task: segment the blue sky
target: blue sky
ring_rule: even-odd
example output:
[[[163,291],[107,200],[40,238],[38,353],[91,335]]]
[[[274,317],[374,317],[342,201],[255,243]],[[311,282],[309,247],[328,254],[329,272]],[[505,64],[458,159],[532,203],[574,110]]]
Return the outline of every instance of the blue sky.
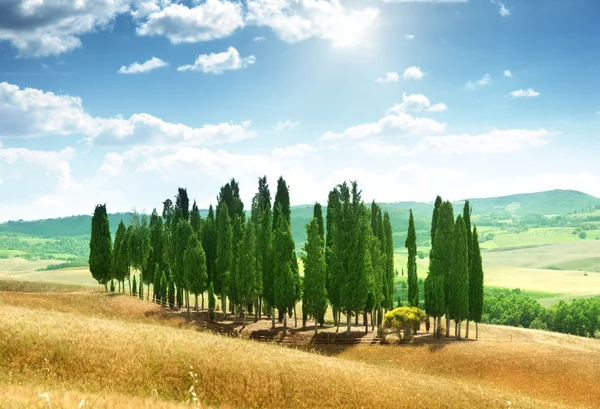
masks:
[[[149,0],[0,0],[0,220],[29,219],[91,213],[95,204],[107,202],[109,211],[151,210],[184,185],[202,208],[214,202],[219,187],[233,176],[240,181],[242,198],[249,204],[259,176],[267,175],[273,188],[280,174],[290,183],[292,204],[325,202],[330,188],[346,179],[357,179],[367,201],[431,201],[438,193],[449,199],[492,196],[557,188],[577,189],[600,197],[599,133],[600,125],[600,30],[597,19],[600,9],[598,1],[380,0],[197,0],[189,1]]]

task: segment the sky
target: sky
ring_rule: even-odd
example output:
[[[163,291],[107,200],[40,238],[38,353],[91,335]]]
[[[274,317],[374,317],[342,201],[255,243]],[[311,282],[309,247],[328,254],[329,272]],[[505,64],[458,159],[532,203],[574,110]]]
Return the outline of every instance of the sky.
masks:
[[[261,176],[266,175],[274,197],[277,178],[282,175],[290,187],[291,204],[326,203],[329,190],[345,180],[357,180],[366,202],[432,201],[438,195],[451,200],[557,189],[575,189],[600,197],[600,29],[598,0],[265,0],[0,0],[0,221],[91,214],[96,204],[106,203],[108,212],[152,210],[184,186],[202,209],[215,203],[219,188],[232,177],[239,181],[242,199],[248,208]]]

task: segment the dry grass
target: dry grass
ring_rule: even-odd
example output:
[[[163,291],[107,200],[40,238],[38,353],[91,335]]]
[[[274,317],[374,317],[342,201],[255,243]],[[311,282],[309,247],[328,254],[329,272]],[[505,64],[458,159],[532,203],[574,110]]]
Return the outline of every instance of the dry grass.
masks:
[[[101,396],[103,407],[118,407],[120,402],[134,402],[130,406],[145,406],[160,402],[183,403],[190,398],[189,388],[193,385],[202,404],[237,407],[300,408],[329,407],[377,407],[381,408],[416,407],[507,407],[507,401],[511,401],[514,407],[561,407],[560,402],[536,397],[504,386],[475,383],[467,377],[450,376],[445,371],[425,370],[396,361],[396,357],[413,349],[401,347],[374,348],[369,351],[377,352],[390,363],[382,366],[376,362],[356,362],[351,349],[346,351],[348,360],[239,339],[226,338],[175,327],[180,325],[167,316],[167,326],[157,324],[166,317],[155,314],[146,315],[145,311],[153,311],[158,307],[129,297],[117,297],[91,293],[46,295],[2,293],[0,299],[0,387],[22,387],[23,393],[0,395],[0,406],[28,407],[28,400],[42,390],[58,391],[57,400],[64,400],[63,407],[70,407],[83,396]],[[436,353],[431,353],[432,368],[451,366],[438,361]],[[361,355],[358,347],[355,354]]]

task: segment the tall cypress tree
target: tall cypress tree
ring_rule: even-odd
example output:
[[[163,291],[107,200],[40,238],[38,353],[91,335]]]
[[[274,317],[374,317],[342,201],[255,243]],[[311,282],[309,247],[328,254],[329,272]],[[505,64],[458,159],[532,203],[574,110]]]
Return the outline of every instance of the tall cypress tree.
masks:
[[[112,255],[112,264],[111,268],[112,278],[116,280],[119,284],[119,286],[123,285],[123,293],[124,291],[124,282],[128,269],[127,253],[126,233],[126,229],[122,219],[118,226],[115,236],[115,240]]]
[[[161,271],[160,288],[160,303],[165,306],[168,301],[167,297],[168,289],[168,282],[165,271]]]
[[[91,228],[90,250],[89,261],[90,271],[94,279],[100,284],[105,286],[105,290],[108,291],[107,284],[111,277],[112,251],[112,240],[110,230],[109,222],[106,211],[106,204],[96,206],[92,219]]]
[[[466,200],[463,209],[463,219],[465,224],[466,234],[467,253],[468,253],[467,257],[467,261],[469,272],[469,278],[470,276],[471,260],[473,256],[472,253],[472,238],[471,221],[471,217],[472,209],[468,200]],[[467,316],[466,334],[466,338],[468,338],[469,330],[469,319]]]
[[[435,235],[437,230],[439,210],[442,204],[442,198],[438,195],[435,200],[432,218],[430,236],[431,234],[431,246],[433,249]]]
[[[455,223],[452,246],[451,272],[449,286],[449,301],[448,299],[450,317],[455,320],[458,328],[457,334],[457,338],[461,338],[461,321],[469,317],[469,276],[468,259],[467,236],[464,220],[462,216],[458,216]]]
[[[264,299],[266,305],[269,310],[274,307],[274,284],[273,269],[271,259],[272,224],[271,197],[269,188],[266,176],[259,178],[258,191],[255,197],[255,220],[257,255],[257,262],[258,268],[256,276],[259,301],[256,309],[255,322],[262,313],[262,300]],[[274,328],[274,317],[272,317],[273,326]]]
[[[283,177],[279,177],[277,184],[277,189],[274,201],[273,210],[273,229],[277,229],[277,220],[280,214],[284,215],[289,226],[291,219],[291,209],[290,202],[289,189]]]
[[[323,241],[323,247],[325,244],[325,235],[324,224],[322,208],[321,204],[317,201],[314,205],[313,212],[313,217],[317,219],[318,229],[319,234],[321,238]]]
[[[451,202],[446,201],[440,206],[434,243],[432,258],[430,262],[430,272],[438,276],[438,280],[437,285],[443,282],[443,289],[444,311],[446,315],[446,336],[449,336],[450,314],[449,316],[450,286],[450,277],[452,253],[452,246],[454,230],[454,216]],[[434,293],[433,297],[440,298],[439,295]],[[438,320],[441,316],[442,315],[438,315]]]
[[[251,219],[243,230],[243,237],[238,254],[238,258],[236,274],[236,283],[238,291],[239,304],[244,308],[244,320],[243,325],[246,325],[248,306],[254,303],[258,294],[256,274],[257,267],[256,256],[256,237],[254,224]]]
[[[189,311],[189,296],[188,292],[189,288],[186,278],[185,265],[184,260],[185,252],[189,243],[190,238],[193,234],[193,230],[189,222],[182,218],[176,225],[176,240],[175,244],[176,248],[175,269],[174,267],[175,275],[175,282],[177,294],[176,295],[178,307],[182,307],[184,300]]]
[[[340,292],[341,280],[341,271],[338,254],[337,236],[339,228],[338,227],[341,212],[340,191],[336,186],[329,194],[328,198],[326,222],[326,250],[325,254],[326,262],[327,290],[328,298],[333,310],[335,324],[339,327],[339,312],[341,308]]]
[[[150,219],[149,230],[150,228],[150,245],[153,249],[152,256],[152,260],[149,261],[153,265],[158,264],[161,271],[166,267],[164,257],[164,243],[163,222],[156,209],[153,209]]]
[[[478,324],[481,320],[483,310],[484,292],[484,274],[482,264],[482,259],[478,239],[477,227],[474,225],[472,239],[472,253],[469,282],[469,319],[476,323],[476,339],[478,339]]]
[[[235,307],[240,305],[241,300],[240,297],[240,289],[236,283],[236,279],[238,275],[238,270],[239,252],[241,248],[243,236],[243,228],[242,221],[238,215],[234,214],[232,218],[232,248],[231,271],[227,286],[227,295],[230,301],[230,309],[235,318]]]
[[[205,253],[199,240],[197,234],[193,234],[189,237],[187,247],[184,253],[184,267],[186,286],[191,293],[194,294],[195,300],[194,308],[198,312],[198,296],[206,291],[207,287],[206,258]],[[189,310],[189,303],[188,305],[188,312]]]
[[[303,308],[307,313],[315,319],[315,334],[317,334],[317,323],[322,321],[327,307],[326,275],[325,252],[318,219],[316,216],[306,225],[307,235],[307,240],[304,246],[304,250],[305,254],[303,258],[304,266],[303,297]]]
[[[407,237],[405,242],[405,246],[408,250],[407,278],[408,282],[408,301],[410,306],[417,307],[419,306],[419,294],[417,270],[417,264],[416,260],[417,256],[417,251],[416,234],[413,214],[411,208],[409,218],[409,224]]]
[[[153,287],[154,291],[153,300],[158,303],[160,303],[161,297],[161,281],[162,273],[160,269],[160,265],[157,263],[155,266],[154,278]]]
[[[383,227],[385,242],[385,253],[386,257],[385,272],[386,288],[387,290],[386,299],[389,303],[386,307],[393,310],[394,281],[395,274],[394,263],[394,254],[393,233],[389,214],[386,210],[384,214]]]
[[[189,199],[188,194],[186,188],[178,188],[178,192],[176,196],[176,200],[175,209],[180,212],[184,220],[189,221]]]
[[[206,220],[202,227],[202,245],[205,252],[207,268],[208,282],[212,282],[215,274],[217,251],[217,229],[215,216],[213,206],[210,205]]]
[[[221,295],[221,303],[223,314],[226,314],[226,298],[227,286],[231,272],[233,252],[232,248],[233,244],[232,227],[226,202],[221,202],[217,208],[218,217],[217,224],[217,253],[215,273],[213,279],[215,293]]]
[[[287,221],[286,217],[277,217],[277,228],[274,233],[273,244],[273,260],[274,266],[273,270],[274,280],[274,297],[275,305],[283,316],[283,335],[286,336],[287,322],[286,315],[292,309],[296,298],[295,284],[295,279],[291,263],[291,255],[294,250],[294,243],[291,234],[291,230]]]
[[[201,234],[202,226],[202,220],[200,214],[200,212],[195,200],[194,201],[192,207],[192,209],[190,215],[190,226],[191,224],[193,231],[194,229],[194,233],[199,235]]]

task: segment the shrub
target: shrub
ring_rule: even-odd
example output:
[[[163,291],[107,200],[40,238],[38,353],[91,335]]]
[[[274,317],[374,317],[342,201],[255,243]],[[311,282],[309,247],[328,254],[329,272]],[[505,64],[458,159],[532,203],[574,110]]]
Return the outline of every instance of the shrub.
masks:
[[[600,339],[600,330],[596,330],[594,333],[594,338],[596,339]]]
[[[384,327],[394,330],[397,334],[399,339],[404,340],[408,340],[412,339],[414,333],[418,331],[422,322],[426,321],[426,316],[425,312],[415,307],[399,307],[385,314],[384,321]]]

